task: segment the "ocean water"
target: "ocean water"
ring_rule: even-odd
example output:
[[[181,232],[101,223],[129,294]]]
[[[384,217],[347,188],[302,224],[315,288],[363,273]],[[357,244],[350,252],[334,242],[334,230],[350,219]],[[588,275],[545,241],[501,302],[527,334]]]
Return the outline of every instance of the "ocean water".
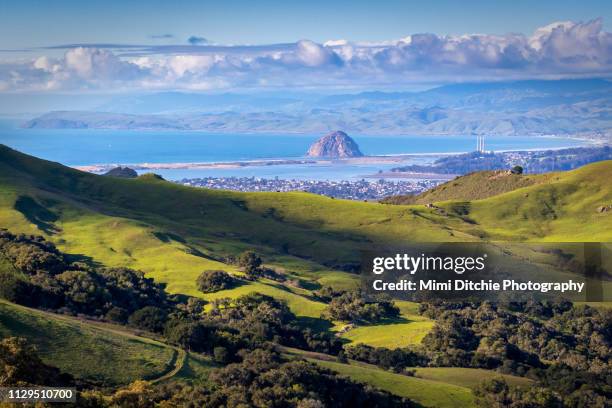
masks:
[[[220,134],[200,132],[160,131],[21,129],[7,123],[0,123],[0,143],[29,154],[71,166],[102,164],[169,163],[248,161],[266,159],[298,159],[303,157],[308,148],[320,135],[270,134]],[[307,179],[353,179],[397,166],[397,164],[369,165],[293,165],[253,166],[230,169],[179,169],[154,171],[170,179],[211,176],[268,177]],[[473,151],[475,146],[475,136],[386,136],[352,135],[365,155],[423,154],[448,153]],[[487,137],[486,150],[514,150],[555,148],[580,145],[580,141],[566,138],[534,137]],[[430,162],[433,157],[422,156],[409,160],[413,162]]]

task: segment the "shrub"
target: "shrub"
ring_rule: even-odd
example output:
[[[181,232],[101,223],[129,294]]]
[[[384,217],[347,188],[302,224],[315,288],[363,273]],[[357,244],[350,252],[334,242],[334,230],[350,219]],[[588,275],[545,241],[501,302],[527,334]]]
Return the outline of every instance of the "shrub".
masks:
[[[129,317],[128,322],[131,325],[135,327],[153,332],[160,332],[163,330],[167,314],[163,309],[153,306],[147,306],[136,311]]]
[[[249,250],[244,252],[239,256],[238,261],[239,266],[243,267],[247,273],[252,272],[256,270],[261,266],[262,260],[260,256],[253,251]]]
[[[164,335],[170,343],[180,346],[185,349],[198,352],[210,352],[212,346],[216,340],[215,327],[199,322],[175,320],[177,319],[168,322],[165,328]]]
[[[202,272],[197,279],[197,286],[200,291],[206,293],[215,292],[233,287],[237,280],[226,272],[221,270],[207,270]]]
[[[121,323],[125,323],[127,319],[128,314],[126,310],[120,307],[112,307],[106,314],[104,317],[107,320]]]
[[[518,166],[514,166],[511,170],[511,173],[519,175],[523,173],[523,168],[524,167],[516,165]]]

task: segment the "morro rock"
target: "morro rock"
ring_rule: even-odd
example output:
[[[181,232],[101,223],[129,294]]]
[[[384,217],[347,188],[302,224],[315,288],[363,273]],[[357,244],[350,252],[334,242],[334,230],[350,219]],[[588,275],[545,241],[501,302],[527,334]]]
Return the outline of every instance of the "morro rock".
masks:
[[[322,137],[312,144],[307,152],[307,156],[312,157],[342,158],[355,157],[362,157],[363,155],[356,142],[343,131],[334,131]]]

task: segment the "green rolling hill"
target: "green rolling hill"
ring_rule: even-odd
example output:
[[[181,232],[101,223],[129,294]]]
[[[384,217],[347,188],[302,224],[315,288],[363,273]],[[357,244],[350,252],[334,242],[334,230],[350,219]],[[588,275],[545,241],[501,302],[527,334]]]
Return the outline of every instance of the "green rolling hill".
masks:
[[[555,175],[549,174],[540,174],[524,175],[513,174],[507,171],[497,170],[499,171],[484,171],[472,173],[457,177],[453,180],[447,182],[417,195],[396,196],[388,198],[382,201],[389,204],[403,205],[420,204],[425,204],[450,200],[472,201],[486,198],[505,193],[521,188],[544,183]]]
[[[170,371],[175,364],[177,353],[175,349],[157,341],[132,334],[120,326],[84,321],[69,317],[28,308],[0,300],[0,337],[9,336],[25,337],[35,345],[42,359],[47,363],[55,366],[79,379],[90,381],[105,386],[123,385],[139,379],[155,379]]]
[[[439,212],[447,212],[449,217],[456,215],[473,224],[473,228],[459,228],[463,231],[487,239],[504,241],[605,242],[611,240],[609,231],[612,226],[610,211],[599,212],[599,208],[610,206],[612,202],[612,193],[609,181],[612,174],[612,162],[605,161],[591,164],[570,172],[532,175],[517,175],[502,171],[483,171],[462,176],[416,196],[391,197],[384,201],[389,204],[418,206],[431,205]]]
[[[296,314],[317,319],[325,305],[312,297],[310,291],[324,284],[336,287],[350,287],[357,284],[357,275],[343,271],[353,269],[360,262],[360,250],[390,243],[399,244],[411,242],[500,240],[541,242],[546,241],[612,241],[612,211],[598,212],[597,208],[612,204],[612,162],[595,163],[571,172],[538,176],[523,176],[532,181],[513,183],[512,188],[502,187],[502,191],[513,190],[480,200],[466,201],[466,192],[478,186],[483,175],[467,176],[460,186],[447,185],[444,194],[435,197],[446,199],[429,208],[423,205],[388,205],[331,199],[306,193],[242,193],[191,188],[150,177],[120,179],[94,175],[26,155],[2,146],[0,150],[0,225],[14,232],[42,234],[58,245],[61,250],[107,266],[126,266],[145,271],[148,275],[166,284],[170,292],[200,296],[210,299],[257,291],[286,300]],[[267,265],[284,269],[288,277],[302,281],[301,287],[264,280],[250,282],[231,290],[203,295],[195,288],[195,278],[203,269],[223,269],[236,274],[241,273],[225,259],[253,247],[263,255]]]
[[[343,323],[327,321],[320,316],[327,306],[312,294],[324,284],[338,289],[358,286],[358,276],[352,272],[360,261],[360,251],[392,243],[493,240],[539,242],[612,241],[612,210],[600,210],[612,205],[612,162],[595,163],[571,172],[534,176],[504,176],[476,173],[449,183],[422,196],[431,206],[421,204],[395,205],[338,200],[305,193],[242,193],[191,188],[154,178],[118,179],[85,173],[0,146],[0,226],[13,232],[43,235],[71,256],[98,265],[131,267],[167,284],[167,291],[211,299],[235,297],[254,291],[285,300],[293,312],[310,325],[342,330],[341,337],[348,342],[392,348],[418,344],[435,323],[417,314],[415,303],[399,302],[401,316],[395,321],[343,330]],[[164,375],[189,381],[202,381],[210,365],[196,356],[179,356],[174,348],[111,327],[40,312],[7,303],[0,303],[0,334],[34,337],[44,359],[78,377],[115,385],[141,378],[165,380]],[[472,405],[471,388],[481,380],[497,374],[483,370],[455,369],[418,369],[415,377],[407,377],[368,366],[323,362],[329,368],[430,406]],[[240,277],[243,273],[228,260],[251,247],[263,255],[266,265],[283,271],[290,280],[283,282],[262,279],[219,292],[204,294],[196,289],[195,279],[203,269],[222,269]],[[74,350],[93,350],[72,361]],[[0,269],[11,267],[0,259]]]
[[[609,210],[601,212],[600,207],[609,208],[612,203],[612,162],[606,161],[591,164],[570,172],[551,175],[545,183],[519,189],[471,203],[468,216],[479,225],[485,226],[485,231],[492,239],[501,240],[545,241],[554,242],[610,242],[612,237],[612,214]]]

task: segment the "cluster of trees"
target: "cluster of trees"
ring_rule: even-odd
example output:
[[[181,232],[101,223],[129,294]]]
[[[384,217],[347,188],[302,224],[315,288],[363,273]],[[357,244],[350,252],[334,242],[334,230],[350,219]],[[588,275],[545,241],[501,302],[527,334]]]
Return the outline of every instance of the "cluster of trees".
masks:
[[[472,366],[486,368],[499,368],[504,371],[524,375],[532,368],[542,368],[549,361],[569,366],[576,370],[601,374],[612,371],[612,364],[609,360],[609,352],[612,340],[612,311],[585,306],[575,307],[569,302],[528,302],[504,304],[480,303],[421,303],[421,313],[437,321],[436,326],[422,341],[429,351],[434,365]]]
[[[0,247],[4,256],[12,262],[15,267],[25,273],[33,275],[40,271],[45,271],[51,274],[56,274],[61,272],[67,268],[67,262],[64,255],[51,243],[47,241],[41,236],[26,235],[22,234],[17,235],[11,234],[8,230],[0,229]]]
[[[356,344],[358,345],[345,347],[343,357],[349,359],[366,362],[370,364],[376,365],[387,370],[392,370],[396,372],[404,372],[409,367],[428,366],[429,360],[425,354],[419,350],[415,350],[408,348],[397,348],[392,350],[382,347],[374,347],[364,344]]]
[[[313,295],[323,302],[327,303],[331,302],[332,299],[341,295],[346,291],[342,290],[337,290],[330,286],[322,286],[321,288],[313,292]]]
[[[262,344],[244,336],[239,331],[212,323],[194,319],[179,318],[175,317],[168,320],[163,330],[163,334],[168,342],[187,350],[211,355],[217,363],[224,364],[233,361],[238,361],[240,350],[252,349]]]
[[[391,300],[382,299],[375,299],[372,301],[367,301],[363,293],[358,290],[339,292],[331,290],[321,292],[321,296],[330,296],[329,305],[326,312],[331,319],[355,323],[374,323],[389,318],[395,318],[399,317],[400,311]]]
[[[240,350],[262,347],[269,342],[330,354],[336,354],[342,350],[342,342],[329,332],[315,331],[300,324],[296,316],[292,313],[284,302],[265,295],[253,293],[234,299],[223,298],[213,301],[208,312],[203,311],[204,302],[193,298],[184,303],[180,303],[170,310],[150,306],[136,311],[127,322],[132,326],[161,335],[170,343],[191,351],[211,354],[218,363],[234,362],[238,360]]]
[[[612,397],[609,390],[595,389],[588,381],[584,382],[580,381],[577,388],[575,373],[570,373],[569,377],[561,378],[551,386],[538,385],[534,386],[510,386],[504,379],[500,378],[487,381],[478,386],[474,392],[477,407],[488,408],[529,407],[535,408],[570,407],[608,408]],[[558,385],[571,383],[569,388]]]
[[[348,380],[313,364],[302,361],[287,361],[271,349],[272,342],[336,355],[342,350],[342,343],[329,332],[316,332],[302,326],[284,302],[265,295],[251,294],[233,300],[221,299],[214,302],[210,311],[204,312],[205,301],[194,298],[170,298],[162,287],[139,272],[123,268],[99,268],[72,262],[54,246],[40,237],[17,235],[0,231],[0,256],[12,265],[12,270],[2,268],[2,281],[15,283],[10,300],[25,305],[114,320],[163,336],[166,341],[192,351],[210,354],[219,364],[229,364],[211,375],[211,387],[192,388],[177,384],[165,390],[140,381],[110,396],[91,391],[81,393],[81,405],[92,407],[119,406],[155,406],[163,402],[164,406],[183,406],[197,402],[196,406],[283,406],[294,407],[351,406],[410,406],[408,401]],[[71,383],[72,379],[40,361],[35,352],[23,339],[7,339],[0,342],[0,377],[4,382],[0,385],[55,384]],[[262,265],[259,256],[246,255],[243,262],[245,270],[255,271]],[[211,283],[207,288],[226,283],[226,276],[215,272],[206,275],[202,280]]]
[[[137,382],[106,397],[96,392],[81,393],[79,403],[83,406],[94,408],[113,407],[150,408],[161,406],[166,407],[259,407],[263,408],[274,407],[304,408],[343,407],[359,408],[408,407],[416,406],[408,400],[397,397],[385,392],[366,387],[314,364],[301,360],[286,361],[279,354],[269,349],[257,349],[242,353],[240,362],[232,363],[223,368],[215,370],[210,376],[208,385],[196,387],[176,382],[157,386],[142,382]]]
[[[163,287],[139,272],[124,268],[99,268],[72,261],[50,243],[39,237],[15,235],[0,229],[0,296],[21,304],[111,320],[156,333],[171,343],[192,351],[210,354],[219,364],[230,364],[212,376],[214,387],[203,390],[180,386],[176,397],[155,388],[145,401],[165,401],[166,406],[180,406],[181,401],[202,401],[203,406],[210,404],[268,406],[269,401],[281,401],[276,406],[315,407],[330,404],[334,406],[397,406],[406,403],[379,392],[358,386],[306,362],[284,361],[269,348],[275,343],[367,362],[402,373],[415,366],[453,366],[483,368],[530,377],[538,382],[530,391],[513,388],[502,382],[484,385],[478,397],[482,406],[548,406],[597,406],[611,397],[609,352],[612,340],[612,311],[587,307],[575,307],[569,302],[528,302],[507,304],[431,302],[421,304],[420,313],[437,321],[419,347],[392,350],[361,345],[343,348],[340,340],[328,331],[317,332],[303,326],[283,301],[260,294],[250,294],[234,299],[218,299],[207,312],[202,299],[168,296]],[[0,342],[0,380],[17,384],[32,384],[42,380],[37,373],[58,383],[70,381],[57,370],[42,364],[23,340],[7,339]],[[384,297],[368,303],[360,291],[339,291],[323,287],[315,295],[329,303],[328,314],[332,319],[368,323],[399,316],[399,309]],[[232,277],[221,271],[207,271],[197,281],[202,290],[221,290],[232,284]],[[261,271],[261,258],[254,253],[246,253],[239,261],[244,270],[256,274]],[[111,398],[128,401],[136,396],[129,388]],[[134,387],[144,393],[148,386],[138,383]],[[109,402],[92,394],[93,401]],[[353,394],[361,396],[359,401],[351,400]],[[343,390],[342,394],[333,391],[335,386]],[[318,381],[334,385],[327,388]]]
[[[211,310],[202,317],[204,320],[239,332],[243,338],[249,338],[256,342],[272,341],[276,343],[334,355],[342,349],[342,342],[329,332],[318,332],[299,324],[296,316],[290,311],[285,302],[266,295],[254,293],[233,300],[225,299],[213,301]]]
[[[499,383],[481,391],[481,399],[484,405],[495,406],[490,398],[499,398],[498,406],[524,406],[529,403],[533,406],[567,406],[572,407],[601,406],[612,397],[612,390],[609,385],[612,366],[609,353],[612,341],[612,311],[585,306],[575,307],[569,302],[518,302],[506,304],[492,304],[484,302],[477,304],[422,303],[421,308],[424,314],[437,320],[436,327],[424,338],[423,345],[429,351],[430,365],[456,365],[489,368],[495,368],[502,372],[517,374],[536,380],[538,385],[529,390],[517,389]]]
[[[564,407],[559,399],[551,390],[540,387],[510,387],[503,378],[499,378],[484,382],[475,389],[474,393],[477,407],[486,408],[527,407]]]
[[[265,278],[280,282],[288,281],[285,274],[263,266],[263,262],[261,256],[251,249],[243,252],[237,257],[228,258],[227,262],[237,265],[244,273],[244,280],[254,281],[260,278]],[[201,273],[196,282],[199,290],[205,293],[209,293],[232,288],[236,286],[241,280],[221,270],[208,270]]]
[[[5,230],[0,230],[0,256],[11,263],[14,270],[3,268],[0,272],[0,296],[16,303],[38,308],[55,310],[71,314],[82,314],[97,318],[102,318],[123,323],[131,319],[133,314],[145,308],[157,307],[166,308],[170,304],[163,286],[144,276],[142,272],[124,268],[93,268],[81,262],[72,262],[52,244],[41,237],[12,234]]]
[[[283,302],[270,297],[257,294],[246,295],[234,300],[221,299],[214,302],[210,311],[204,312],[204,301],[199,299],[167,296],[164,286],[144,276],[142,272],[124,268],[98,268],[71,261],[52,244],[39,237],[12,234],[4,229],[0,234],[0,256],[10,261],[15,270],[10,272],[3,268],[0,277],[2,296],[13,302],[33,307],[109,320],[125,324],[166,337],[168,341],[190,350],[209,353],[221,361],[235,361],[237,351],[244,348],[253,349],[268,341],[315,351],[336,354],[341,350],[341,342],[328,332],[318,332],[300,325],[296,317]],[[235,282],[235,278],[222,271],[206,271],[198,279],[199,288],[207,291],[224,289]],[[257,273],[261,266],[261,259],[255,252],[247,251],[240,256],[240,263],[246,272]]]
[[[538,407],[603,407],[612,397],[610,378],[612,367],[609,352],[612,340],[612,311],[585,306],[575,307],[569,302],[520,302],[506,304],[433,302],[420,304],[421,313],[437,321],[419,347],[399,349],[376,348],[365,345],[358,345],[345,348],[342,357],[366,362],[399,372],[406,373],[409,367],[424,366],[450,366],[495,369],[503,373],[525,376],[536,381],[536,385],[527,389],[512,387],[502,381],[495,381],[484,385],[477,393],[480,406],[487,407],[529,406]]]
[[[240,361],[240,353],[249,350],[264,347],[268,344],[275,343],[330,354],[338,354],[342,348],[342,342],[329,332],[318,332],[299,324],[296,316],[292,313],[284,302],[265,295],[253,293],[234,299],[222,298],[211,303],[211,309],[207,312],[203,312],[203,302],[192,299],[169,310],[153,307],[146,307],[135,312],[127,322],[131,325],[161,335],[170,343],[191,351],[209,354],[219,363],[226,363]]]

